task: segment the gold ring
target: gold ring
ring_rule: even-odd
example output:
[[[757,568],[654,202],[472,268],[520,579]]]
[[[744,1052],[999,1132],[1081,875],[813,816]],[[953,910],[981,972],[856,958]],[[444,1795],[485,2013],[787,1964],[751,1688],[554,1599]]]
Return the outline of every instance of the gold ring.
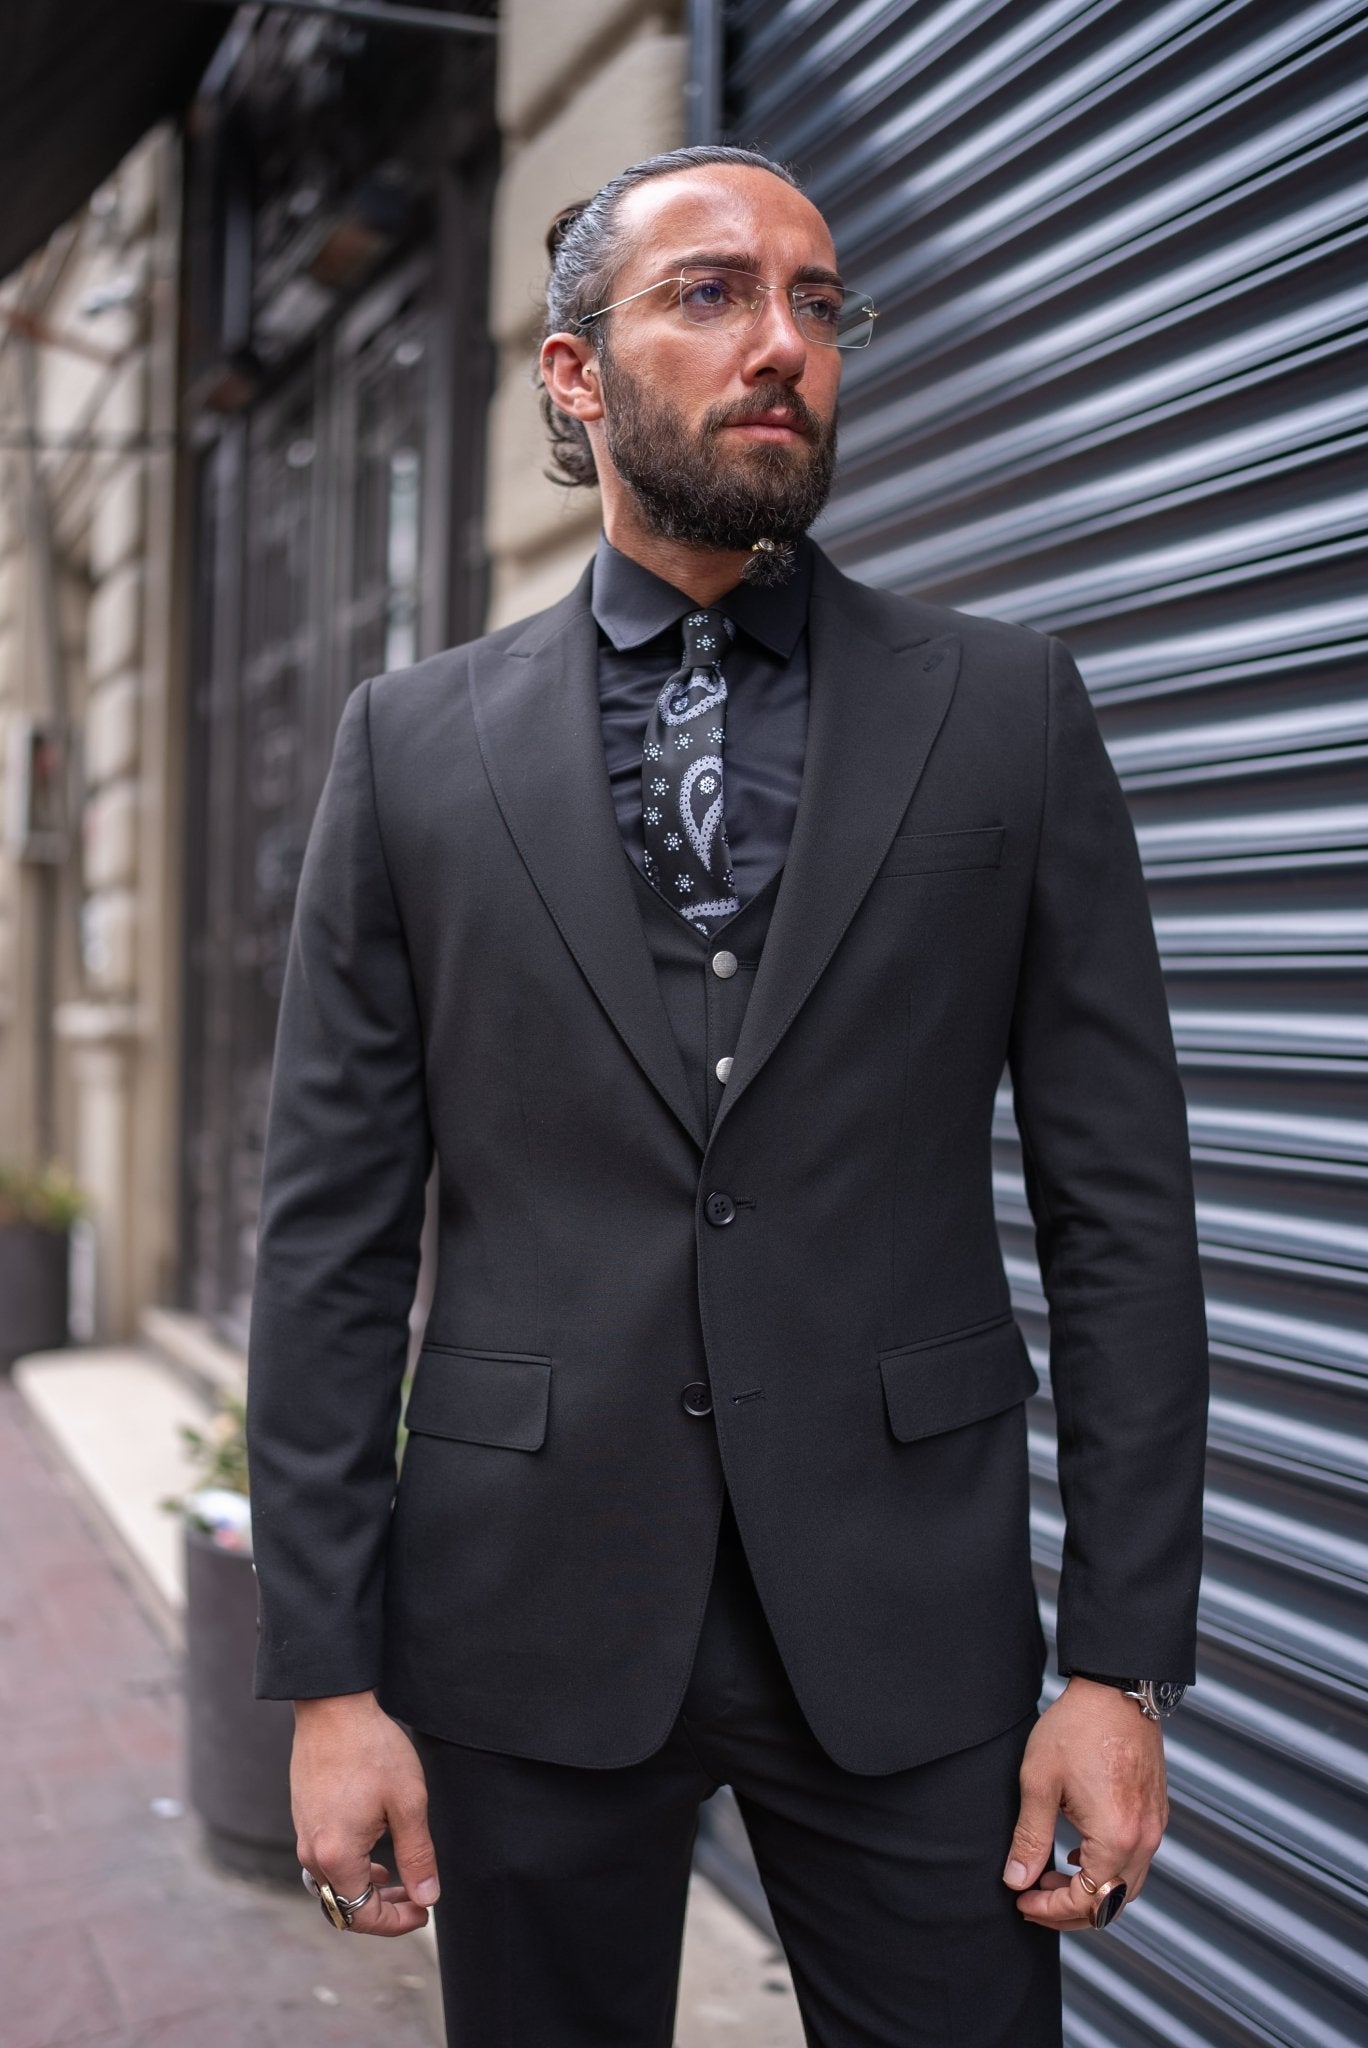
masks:
[[[373,1894],[374,1884],[369,1882],[360,1895],[350,1900],[339,1897],[328,1880],[318,1880],[310,1870],[303,1869],[301,1873],[304,1886],[318,1899],[325,1918],[338,1930],[345,1931],[351,1928],[355,1911],[365,1904]]]
[[[343,1908],[331,1886],[325,1879],[319,1882],[319,1898],[325,1916],[333,1926],[345,1932],[350,1927],[350,1915]]]

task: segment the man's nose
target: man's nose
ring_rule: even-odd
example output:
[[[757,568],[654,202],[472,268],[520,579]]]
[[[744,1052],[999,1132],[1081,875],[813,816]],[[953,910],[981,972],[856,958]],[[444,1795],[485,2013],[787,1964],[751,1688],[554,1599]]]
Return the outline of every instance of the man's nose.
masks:
[[[787,292],[776,290],[763,293],[760,312],[746,336],[745,367],[747,375],[758,381],[767,377],[787,381],[796,381],[806,366],[809,344],[797,324],[791,300]]]

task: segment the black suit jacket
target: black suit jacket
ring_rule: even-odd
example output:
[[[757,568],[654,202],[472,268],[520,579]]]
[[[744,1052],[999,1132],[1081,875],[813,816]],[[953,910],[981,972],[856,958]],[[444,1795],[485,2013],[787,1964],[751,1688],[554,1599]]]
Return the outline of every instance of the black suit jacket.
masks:
[[[883,1773],[991,1736],[1031,1710],[1043,1657],[1029,1562],[1025,1402],[1036,1380],[1012,1313],[991,1200],[990,1115],[1009,1062],[1048,1297],[1067,1534],[1057,1633],[1064,1668],[1181,1678],[1192,1668],[1206,1359],[1183,1104],[1133,831],[1080,678],[1058,642],[858,586],[818,554],[811,607],[811,702],[805,772],[789,855],[720,1112],[704,1130],[662,1003],[605,777],[588,581],[544,614],[356,689],[346,707],[304,865],[282,1004],[268,1132],[249,1363],[249,1443],[262,1617],[258,1692],[288,1697],[376,1688],[391,1713],[447,1739],[584,1766],[627,1764],[663,1742],[685,1689],[708,1588],[724,1473],[759,1592],[801,1706],[829,1755],[853,1772]],[[394,1444],[427,1172],[436,1151],[439,1261],[396,1493]],[[712,1418],[686,1413],[682,1389],[709,1380]],[[719,1228],[704,1204],[718,1190],[736,1205]]]

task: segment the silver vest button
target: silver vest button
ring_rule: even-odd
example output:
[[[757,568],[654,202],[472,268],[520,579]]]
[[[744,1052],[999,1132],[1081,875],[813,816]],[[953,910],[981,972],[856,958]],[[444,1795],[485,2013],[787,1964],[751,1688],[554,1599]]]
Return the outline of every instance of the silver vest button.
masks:
[[[728,979],[736,974],[738,966],[737,956],[725,949],[715,953],[711,960],[712,971],[719,979]]]
[[[715,1073],[719,1082],[726,1083],[729,1078],[733,1064],[733,1056],[724,1056],[717,1061],[715,1067]]]

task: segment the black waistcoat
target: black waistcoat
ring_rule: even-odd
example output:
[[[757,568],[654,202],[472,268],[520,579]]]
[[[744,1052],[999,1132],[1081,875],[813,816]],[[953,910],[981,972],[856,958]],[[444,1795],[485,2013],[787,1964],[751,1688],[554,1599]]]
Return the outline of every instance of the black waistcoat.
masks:
[[[705,939],[667,904],[632,863],[632,873],[643,924],[669,1020],[684,1061],[688,1082],[709,1130],[723,1098],[727,1065],[734,1054],[782,875],[782,868],[710,939]]]

